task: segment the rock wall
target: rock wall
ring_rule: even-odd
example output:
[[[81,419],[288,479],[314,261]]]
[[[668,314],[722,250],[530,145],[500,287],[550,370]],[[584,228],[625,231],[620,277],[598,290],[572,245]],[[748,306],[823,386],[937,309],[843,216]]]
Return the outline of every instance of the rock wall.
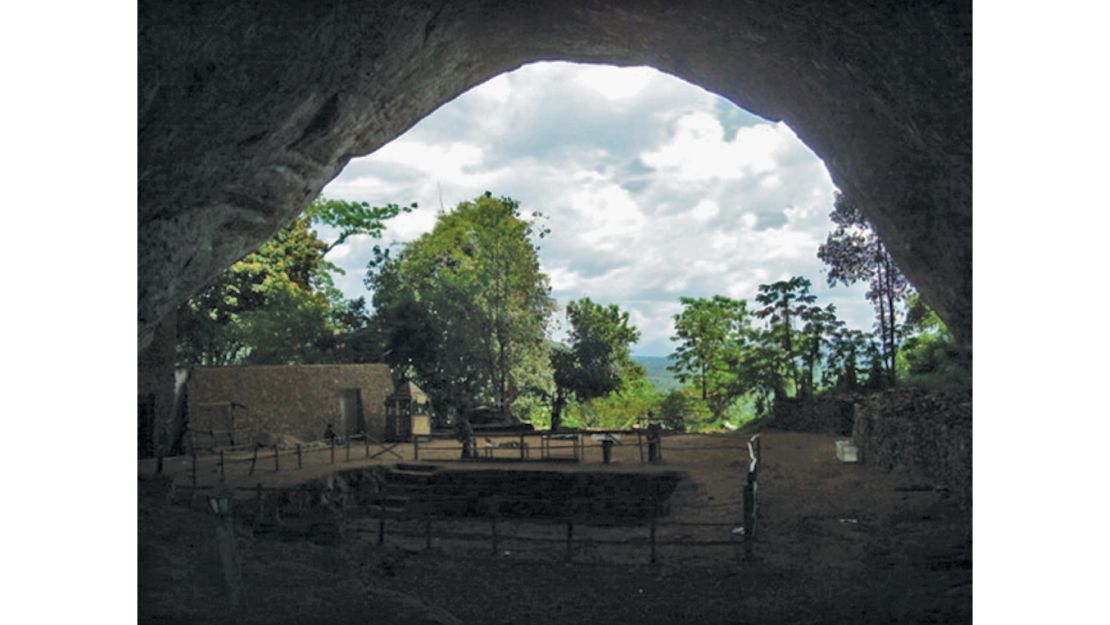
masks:
[[[863,462],[891,469],[903,467],[918,470],[934,481],[935,486],[947,488],[950,494],[959,501],[970,504],[972,483],[972,406],[970,393],[931,393],[917,389],[897,389],[862,397],[857,401],[852,436]]]
[[[140,458],[168,454],[173,444],[175,431],[172,426],[174,398],[175,347],[176,343],[176,315],[171,313],[158,325],[154,340],[139,352],[137,366],[138,418],[138,454]]]
[[[470,1],[466,2],[391,0],[336,2],[246,0],[232,3],[146,0],[138,4],[138,329],[140,346],[150,343],[156,324],[212,278],[288,223],[352,157],[374,152],[444,103],[487,79],[533,61],[552,60],[651,66],[700,86],[770,120],[783,120],[826,164],[834,182],[871,219],[899,265],[967,350],[971,348],[971,171],[971,1],[941,0],[928,2],[705,0]]]
[[[822,397],[809,401],[791,398],[776,400],[773,411],[771,425],[775,428],[792,431],[822,433],[848,436],[853,432],[854,404],[851,398],[826,398]]]

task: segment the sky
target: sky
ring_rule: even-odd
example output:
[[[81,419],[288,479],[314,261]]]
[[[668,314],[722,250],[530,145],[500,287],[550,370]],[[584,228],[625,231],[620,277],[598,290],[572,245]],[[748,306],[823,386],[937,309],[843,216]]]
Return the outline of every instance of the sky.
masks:
[[[417,202],[420,209],[389,221],[384,243],[408,242],[433,228],[437,213],[488,191],[520,201],[522,216],[539,211],[551,233],[539,242],[539,258],[560,309],[581,296],[627,309],[642,337],[633,354],[662,357],[672,352],[673,316],[682,309],[678,298],[721,295],[753,301],[759,285],[799,275],[811,280],[820,305],[833,303],[849,326],[870,331],[874,315],[862,284],[829,288],[816,251],[833,227],[829,217],[835,188],[822,161],[784,124],[764,120],[703,89],[653,69],[547,62],[528,65],[485,82],[439,108],[397,139],[368,156],[355,159],[323,190],[323,196],[381,204]],[[362,282],[375,240],[361,235],[334,249],[327,257],[348,272],[336,282],[348,297],[368,296]],[[562,315],[552,337],[566,335]]]

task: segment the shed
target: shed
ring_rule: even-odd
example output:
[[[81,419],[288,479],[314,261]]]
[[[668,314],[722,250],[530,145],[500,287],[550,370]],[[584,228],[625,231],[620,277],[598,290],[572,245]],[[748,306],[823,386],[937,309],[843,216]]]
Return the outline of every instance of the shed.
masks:
[[[431,406],[428,396],[416,385],[410,381],[403,381],[397,387],[396,391],[386,399],[386,439],[393,441],[410,440],[413,435],[426,435],[431,433]]]
[[[284,436],[309,441],[321,439],[329,423],[341,435],[364,433],[380,440],[386,433],[385,402],[394,391],[390,368],[384,364],[328,364],[324,365],[268,365],[213,367],[196,367],[190,374],[186,389],[189,443],[197,447],[250,444],[254,442],[271,442]]]

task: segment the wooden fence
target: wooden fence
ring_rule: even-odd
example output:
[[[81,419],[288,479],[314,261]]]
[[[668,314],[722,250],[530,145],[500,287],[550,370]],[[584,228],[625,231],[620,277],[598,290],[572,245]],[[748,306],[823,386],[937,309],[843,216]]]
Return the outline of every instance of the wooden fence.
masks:
[[[388,536],[423,538],[425,548],[430,549],[434,538],[488,543],[493,554],[507,541],[564,544],[565,561],[571,561],[578,546],[602,545],[644,549],[648,555],[647,560],[654,565],[658,560],[658,547],[669,546],[738,548],[743,558],[750,558],[756,533],[758,514],[758,474],[762,460],[761,442],[758,433],[746,442],[749,459],[741,500],[740,519],[735,522],[693,522],[671,521],[660,518],[661,502],[656,498],[613,498],[606,500],[595,497],[557,500],[548,498],[485,496],[485,517],[478,519],[472,516],[461,517],[443,512],[452,501],[475,501],[476,493],[430,494],[418,498],[414,509],[389,510],[386,504],[397,492],[390,493],[387,487],[380,485],[378,494],[362,500],[369,504],[359,514],[377,521],[377,529],[353,528],[347,531],[377,533],[377,544],[385,544]],[[606,523],[588,519],[581,515],[556,515],[547,519],[527,519],[529,525],[560,526],[565,531],[561,537],[504,533],[505,522],[526,522],[502,515],[506,504],[525,502],[530,505],[542,502],[563,505],[580,500],[597,505],[618,501],[622,504],[639,501],[652,511],[645,522]],[[659,529],[670,527],[728,529],[724,537],[712,540],[661,540],[657,535]],[[644,536],[615,540],[575,536],[576,523],[579,527],[619,527],[643,530]],[[263,493],[319,492],[301,487],[264,487],[260,483],[253,487],[237,487],[233,490],[253,492],[257,500],[256,529],[263,514]],[[442,528],[447,523],[488,526],[488,532],[458,531]],[[347,439],[341,446],[335,440],[325,448],[334,460],[337,448],[342,447],[348,460],[351,440]],[[197,486],[194,465],[192,485],[187,487],[195,493],[223,488],[219,486]],[[699,508],[736,508],[735,502],[693,506]],[[280,470],[280,452],[274,448],[273,461],[274,470]],[[363,440],[364,455],[369,458],[369,441]],[[257,451],[250,460],[253,471],[258,461]],[[376,454],[387,453],[391,447],[377,442],[383,449]],[[302,450],[297,448],[298,466]],[[410,529],[414,524],[422,528],[416,531]],[[705,446],[701,448],[720,448],[720,446]]]

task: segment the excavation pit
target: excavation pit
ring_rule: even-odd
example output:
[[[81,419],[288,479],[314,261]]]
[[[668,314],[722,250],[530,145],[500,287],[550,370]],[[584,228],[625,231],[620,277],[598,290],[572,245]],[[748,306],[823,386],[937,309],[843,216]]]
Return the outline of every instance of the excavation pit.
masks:
[[[583,523],[638,525],[653,517],[659,518],[669,514],[669,499],[684,474],[675,471],[629,472],[597,471],[509,470],[486,469],[470,470],[443,469],[434,465],[401,465],[377,468],[363,473],[356,487],[358,504],[374,513],[458,518],[495,516],[508,519],[574,520]]]

